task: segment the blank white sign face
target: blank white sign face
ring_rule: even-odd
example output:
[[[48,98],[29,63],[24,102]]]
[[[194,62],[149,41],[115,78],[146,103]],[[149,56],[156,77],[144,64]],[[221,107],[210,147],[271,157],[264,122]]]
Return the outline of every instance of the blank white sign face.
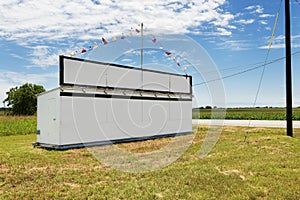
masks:
[[[191,77],[182,75],[149,70],[142,70],[138,68],[129,67],[118,65],[91,61],[75,58],[60,56],[60,85],[94,86],[99,87],[103,87],[138,90],[143,90],[160,92],[186,93],[191,95]]]
[[[65,59],[62,61],[64,62],[63,73],[63,77],[64,83],[72,84],[77,85],[84,85],[91,86],[104,85],[106,84],[105,75],[105,69],[108,68],[104,66],[99,64],[84,62],[75,60]]]

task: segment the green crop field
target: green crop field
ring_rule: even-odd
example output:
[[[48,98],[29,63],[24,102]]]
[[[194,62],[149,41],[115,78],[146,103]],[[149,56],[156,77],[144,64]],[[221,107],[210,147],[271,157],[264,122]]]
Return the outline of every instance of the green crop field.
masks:
[[[285,108],[229,108],[225,110],[226,112],[226,119],[247,120],[249,119],[254,120],[284,120],[286,119]],[[193,119],[205,119],[218,118],[218,112],[221,112],[220,109],[193,109]],[[293,111],[293,120],[300,120],[300,108],[294,108]],[[211,111],[215,112],[217,117],[212,117],[211,113],[213,112]]]
[[[6,116],[0,115],[0,136],[17,135],[23,135],[35,133],[36,129],[36,116]]]
[[[168,166],[156,171],[132,174],[116,170],[105,165],[98,160],[86,148],[63,151],[50,151],[32,147],[31,143],[36,141],[35,128],[35,118],[20,117],[4,119],[0,122],[7,120],[8,124],[15,123],[8,128],[0,127],[1,136],[0,151],[0,199],[300,199],[299,185],[300,181],[300,130],[295,128],[295,138],[286,137],[284,129],[266,128],[250,128],[247,143],[243,142],[246,128],[240,127],[225,127],[216,145],[207,157],[199,158],[199,150],[205,137],[207,130],[206,126],[193,127],[195,138],[186,152],[177,160]],[[155,151],[169,142],[171,138],[166,138],[141,142],[118,144],[118,147],[128,151],[141,153]]]

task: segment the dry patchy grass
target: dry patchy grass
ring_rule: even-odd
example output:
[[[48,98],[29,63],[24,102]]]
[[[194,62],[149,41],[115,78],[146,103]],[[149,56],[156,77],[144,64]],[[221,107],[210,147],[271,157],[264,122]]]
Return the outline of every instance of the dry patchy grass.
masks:
[[[50,151],[32,147],[31,143],[35,141],[35,135],[4,136],[0,137],[1,141],[0,148],[0,199],[55,199],[59,198],[72,199],[300,199],[299,187],[300,177],[300,143],[299,138],[292,138],[285,136],[285,130],[272,128],[250,128],[246,144],[243,141],[246,128],[240,127],[224,127],[222,134],[214,149],[204,158],[199,158],[199,150],[205,137],[207,126],[194,127],[196,135],[189,149],[175,162],[168,166],[156,171],[132,174],[116,170],[101,163],[87,148],[62,151]],[[172,138],[164,138],[149,141],[121,144],[116,145],[128,151],[142,153],[154,151],[168,144]]]

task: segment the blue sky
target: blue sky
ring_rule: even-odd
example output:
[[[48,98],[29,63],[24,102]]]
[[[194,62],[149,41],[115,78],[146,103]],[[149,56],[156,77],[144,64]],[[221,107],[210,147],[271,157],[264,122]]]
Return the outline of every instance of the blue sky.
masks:
[[[139,54],[134,49],[138,48],[139,40],[135,31],[139,27],[139,23],[143,21],[145,28],[145,63],[149,68],[162,69],[166,66],[177,68],[176,63],[164,55],[164,51],[170,51],[176,58],[176,62],[180,62],[181,67],[187,67],[187,73],[192,73],[189,65],[193,63],[193,58],[199,61],[199,65],[207,65],[201,76],[194,79],[194,84],[209,80],[211,66],[204,61],[208,55],[222,77],[261,65],[266,59],[267,49],[272,32],[276,14],[281,4],[277,27],[268,59],[268,62],[284,56],[284,1],[276,0],[205,0],[188,0],[180,1],[168,0],[162,1],[158,0],[146,1],[131,0],[127,1],[107,0],[57,0],[53,1],[21,0],[7,0],[0,3],[0,13],[1,17],[0,26],[0,101],[4,99],[9,88],[21,85],[27,82],[41,84],[47,89],[58,87],[58,55],[70,55],[71,52],[92,46],[96,43],[100,46],[95,50],[83,55],[79,54],[75,57],[86,57],[103,61],[116,62],[126,65],[138,66]],[[262,68],[223,80],[223,85],[225,90],[227,107],[252,106],[257,90]],[[285,66],[284,59],[266,66],[261,89],[257,101],[256,106],[285,106]],[[292,54],[300,51],[300,0],[291,0],[292,36]],[[300,53],[292,56],[293,70],[293,86],[294,106],[300,106],[300,80],[299,75]],[[194,92],[198,98],[197,106],[213,105],[207,84],[193,87]],[[202,53],[194,52],[191,43],[196,44],[203,49]],[[101,40],[102,36],[110,43],[104,46]],[[157,38],[157,43],[150,43],[153,37]],[[125,40],[119,39],[122,34],[126,36]],[[117,42],[112,42],[112,37],[117,37]],[[128,37],[131,30],[134,36]],[[159,49],[163,46],[164,50]]]

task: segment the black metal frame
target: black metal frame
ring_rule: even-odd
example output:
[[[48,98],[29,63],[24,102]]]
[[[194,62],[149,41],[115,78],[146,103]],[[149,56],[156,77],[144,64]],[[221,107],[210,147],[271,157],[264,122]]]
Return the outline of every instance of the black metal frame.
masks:
[[[72,144],[58,145],[42,143],[36,142],[37,143],[32,143],[33,146],[50,150],[65,150],[78,148],[89,147],[100,146],[113,144],[126,143],[140,141],[152,140],[154,139],[171,137],[180,136],[184,135],[193,134],[193,132],[183,132],[179,133],[174,133],[159,135],[148,136],[142,137],[129,138],[112,140],[104,141],[91,142],[83,143]]]

